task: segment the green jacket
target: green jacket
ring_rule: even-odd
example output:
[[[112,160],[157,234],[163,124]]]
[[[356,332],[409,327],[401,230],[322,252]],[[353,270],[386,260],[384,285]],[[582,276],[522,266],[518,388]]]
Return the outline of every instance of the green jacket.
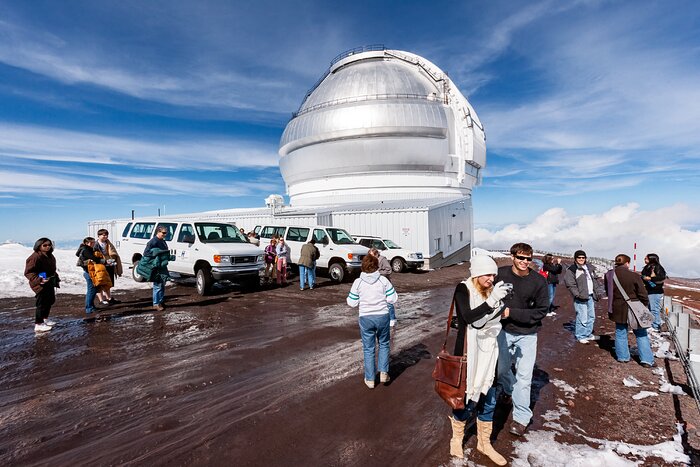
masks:
[[[170,279],[169,272],[167,268],[170,258],[170,251],[155,248],[148,251],[148,254],[142,257],[137,266],[136,272],[143,277],[148,278],[148,282],[164,282]]]

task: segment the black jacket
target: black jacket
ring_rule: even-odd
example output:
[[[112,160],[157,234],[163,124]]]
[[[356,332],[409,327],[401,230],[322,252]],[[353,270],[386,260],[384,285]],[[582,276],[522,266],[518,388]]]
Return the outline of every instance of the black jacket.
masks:
[[[664,294],[663,283],[667,278],[665,270],[660,264],[653,265],[648,263],[641,271],[641,277],[649,276],[653,279],[650,281],[643,280],[644,285],[648,294]]]
[[[79,262],[84,271],[88,272],[87,262],[92,261],[96,263],[105,264],[105,259],[103,258],[96,257],[94,248],[92,248],[84,244],[81,244],[75,254],[79,258]]]
[[[563,269],[562,265],[559,263],[554,263],[550,264],[544,263],[542,269],[548,273],[547,282],[550,284],[558,284],[559,282],[558,275],[562,273]]]
[[[517,335],[528,335],[537,333],[549,308],[549,299],[546,280],[542,275],[532,270],[525,276],[519,276],[513,273],[511,266],[503,266],[498,269],[497,281],[502,281],[513,284],[513,297],[502,300],[509,311],[509,317],[502,320],[503,330],[509,333]]]

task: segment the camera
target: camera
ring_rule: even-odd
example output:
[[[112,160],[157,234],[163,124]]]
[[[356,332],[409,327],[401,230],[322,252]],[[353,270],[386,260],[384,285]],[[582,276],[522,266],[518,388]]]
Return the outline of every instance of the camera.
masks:
[[[506,286],[507,292],[507,293],[504,299],[504,300],[508,300],[513,298],[514,295],[513,290],[513,284],[511,283],[504,283],[505,288]]]

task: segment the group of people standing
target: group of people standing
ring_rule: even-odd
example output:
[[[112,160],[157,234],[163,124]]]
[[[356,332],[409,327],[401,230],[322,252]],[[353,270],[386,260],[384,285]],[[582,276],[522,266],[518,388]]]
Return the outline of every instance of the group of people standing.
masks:
[[[265,282],[271,284],[276,280],[277,285],[285,287],[288,283],[288,268],[291,262],[291,253],[290,246],[285,242],[284,238],[274,234],[264,251],[265,273]],[[306,284],[311,291],[316,284],[316,262],[320,257],[320,252],[316,246],[316,240],[312,238],[302,246],[298,263],[300,280],[300,290],[305,290]]]

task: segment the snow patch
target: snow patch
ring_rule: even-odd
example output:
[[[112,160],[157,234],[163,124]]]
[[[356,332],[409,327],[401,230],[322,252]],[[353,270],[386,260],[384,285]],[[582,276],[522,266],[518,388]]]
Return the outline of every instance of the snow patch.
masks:
[[[653,397],[658,396],[658,393],[649,391],[640,391],[640,392],[632,396],[632,399],[636,400],[640,400],[645,398],[655,396]]]
[[[629,376],[623,379],[623,384],[628,387],[637,387],[641,385],[642,383],[637,379],[633,376]]]
[[[677,395],[686,395],[686,394],[680,386],[673,385],[667,382],[660,385],[659,390],[660,391],[665,393],[669,393]]]
[[[556,386],[555,387],[559,388],[565,392],[565,397],[571,399],[573,398],[577,391],[571,386],[567,383],[561,380],[555,379],[549,381]]]

